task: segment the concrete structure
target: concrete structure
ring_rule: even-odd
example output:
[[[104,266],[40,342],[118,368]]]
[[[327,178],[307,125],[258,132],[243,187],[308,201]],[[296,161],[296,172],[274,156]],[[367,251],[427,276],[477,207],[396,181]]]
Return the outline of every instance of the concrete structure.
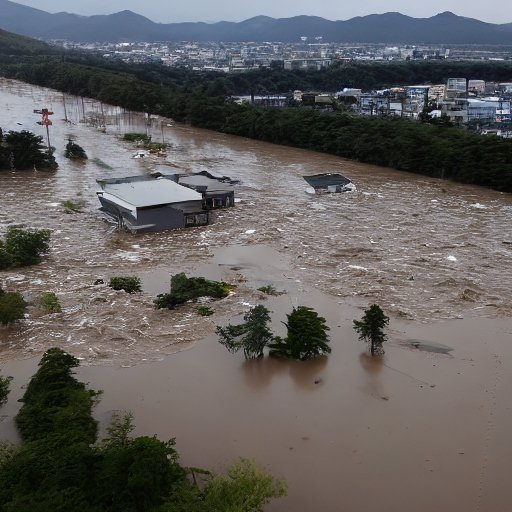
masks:
[[[118,223],[119,228],[124,228],[131,232],[136,233],[156,231],[203,225],[208,224],[208,212],[203,209],[203,195],[175,182],[176,176],[134,176],[132,177],[97,180],[102,190],[97,192],[98,198],[102,206],[101,210]]]
[[[206,210],[234,207],[235,203],[234,190],[231,179],[223,177],[213,178],[210,173],[200,173],[191,175],[179,175],[178,180],[179,184],[194,190],[202,195],[203,201],[203,208]],[[227,182],[224,180],[230,180]]]
[[[466,95],[467,93],[467,82],[466,78],[448,78],[446,88],[446,98],[454,98]]]

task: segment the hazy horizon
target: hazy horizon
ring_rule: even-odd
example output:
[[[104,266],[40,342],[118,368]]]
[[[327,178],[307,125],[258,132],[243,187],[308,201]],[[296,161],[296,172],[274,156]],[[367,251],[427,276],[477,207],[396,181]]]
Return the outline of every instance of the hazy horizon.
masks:
[[[302,15],[318,16],[331,20],[345,20],[355,17],[394,11],[417,18],[426,18],[445,11],[451,11],[458,15],[473,18],[492,23],[512,23],[512,3],[504,7],[502,0],[490,0],[486,2],[468,0],[461,5],[460,1],[432,0],[427,4],[412,4],[405,0],[391,0],[386,3],[386,7],[382,8],[382,3],[375,0],[362,0],[352,5],[341,5],[335,0],[327,0],[316,4],[303,0],[283,0],[279,3],[272,0],[261,0],[256,4],[247,4],[231,0],[223,0],[213,3],[203,0],[195,0],[177,5],[171,5],[163,0],[147,0],[142,3],[136,0],[112,0],[107,3],[102,0],[86,0],[70,8],[69,0],[11,0],[17,3],[53,13],[63,11],[79,15],[109,14],[125,10],[129,10],[146,17],[155,22],[165,23],[193,21],[211,22],[222,21],[241,21],[259,15],[264,15],[276,18],[284,18]]]

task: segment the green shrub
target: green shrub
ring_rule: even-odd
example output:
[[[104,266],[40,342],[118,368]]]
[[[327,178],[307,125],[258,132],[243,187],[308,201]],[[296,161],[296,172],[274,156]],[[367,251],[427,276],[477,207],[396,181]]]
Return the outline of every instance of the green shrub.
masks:
[[[119,276],[117,277],[113,277],[110,279],[109,286],[115,290],[123,290],[128,293],[141,292],[141,280],[137,277]]]
[[[27,304],[21,295],[16,292],[5,292],[0,288],[0,323],[5,325],[16,321],[23,318],[27,305]]]
[[[87,159],[87,156],[83,148],[69,139],[65,150],[65,157],[71,159]]]
[[[10,383],[12,379],[12,377],[6,377],[0,376],[0,406],[4,405],[7,401],[8,396],[10,391]]]
[[[214,314],[214,312],[210,307],[206,306],[199,306],[197,309],[198,314],[202,316],[210,316]]]
[[[61,203],[67,213],[75,213],[80,211],[82,207],[83,206],[79,204],[74,202],[73,201],[68,199]]]
[[[12,259],[10,255],[7,251],[5,247],[5,243],[1,240],[0,241],[0,270],[6,269],[12,266]]]
[[[62,311],[61,306],[59,301],[57,297],[54,293],[50,292],[44,292],[40,300],[40,304],[43,308],[45,310],[51,313],[58,313]]]
[[[268,285],[258,288],[258,291],[260,291],[268,295],[277,296],[282,295],[286,292],[277,291],[273,285]]]
[[[225,298],[233,287],[227,283],[208,280],[202,277],[195,277],[187,278],[184,272],[171,277],[171,289],[170,293],[158,295],[154,303],[158,309],[165,308],[172,309],[178,305],[186,302],[190,300],[195,300],[200,297]]]
[[[143,133],[131,132],[129,133],[125,133],[123,136],[123,140],[126,141],[133,142],[137,142],[141,141],[145,144],[147,144],[151,143],[151,136],[149,136]]]
[[[42,255],[48,253],[49,249],[50,231],[48,230],[26,229],[22,226],[9,226],[2,245],[0,243],[0,268],[7,268],[1,266],[9,263],[10,267],[28,266],[40,263]]]

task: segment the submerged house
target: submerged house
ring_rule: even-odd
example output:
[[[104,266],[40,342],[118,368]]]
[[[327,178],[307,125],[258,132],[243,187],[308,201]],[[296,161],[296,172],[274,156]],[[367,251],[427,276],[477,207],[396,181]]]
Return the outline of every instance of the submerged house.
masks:
[[[123,227],[134,233],[148,232],[204,225],[208,224],[208,211],[203,208],[203,194],[177,183],[177,176],[173,175],[168,176],[160,175],[156,177],[140,176],[97,180],[102,190],[97,192],[98,198],[101,204],[101,210],[118,223],[119,227]]]
[[[235,205],[233,182],[230,178],[224,177],[216,177],[206,172],[189,175],[178,175],[178,182],[179,184],[192,189],[202,194],[203,200],[203,207],[207,210],[231,207]]]
[[[355,186],[351,180],[340,174],[336,173],[324,173],[308,176],[303,176],[304,179],[308,184],[316,193],[329,192],[342,192],[355,190]]]

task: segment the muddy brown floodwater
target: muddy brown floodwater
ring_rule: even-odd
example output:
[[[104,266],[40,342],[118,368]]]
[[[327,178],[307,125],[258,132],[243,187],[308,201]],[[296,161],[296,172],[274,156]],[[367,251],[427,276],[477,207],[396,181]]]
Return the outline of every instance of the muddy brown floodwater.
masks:
[[[133,410],[139,434],[156,434],[162,438],[176,437],[183,463],[222,471],[237,456],[253,457],[289,482],[289,496],[270,505],[268,511],[401,511],[501,512],[510,508],[506,481],[512,469],[512,413],[508,393],[511,385],[512,199],[510,195],[347,161],[336,157],[237,138],[152,119],[87,100],[65,97],[68,123],[64,122],[63,95],[5,79],[0,82],[0,126],[5,130],[27,129],[43,135],[32,109],[48,107],[55,112],[50,134],[60,168],[56,172],[18,171],[0,173],[0,236],[11,223],[52,229],[51,254],[39,266],[0,273],[0,285],[35,300],[42,291],[55,291],[64,307],[61,314],[43,315],[33,307],[21,325],[0,329],[1,373],[14,376],[12,397],[2,411],[1,437],[16,440],[13,420],[24,385],[44,350],[57,344],[83,360],[78,376],[105,393],[95,412],[103,430],[113,410]],[[205,169],[240,178],[236,208],[216,212],[208,227],[137,236],[117,232],[98,212],[96,179],[160,171],[190,172]],[[251,305],[263,302],[272,310],[273,328],[282,333],[281,322],[294,305],[312,305],[331,325],[331,356],[308,362],[262,361],[248,362],[220,347],[213,334],[215,325],[238,319]],[[190,305],[176,312],[153,310],[153,296],[168,289],[170,275],[181,271],[226,280],[238,286],[229,298],[212,304],[215,315],[200,318]],[[369,359],[350,324],[370,302],[379,302],[391,317],[390,339],[383,358]],[[329,171],[343,172],[358,186],[355,193],[310,196],[301,175]],[[166,157],[132,158],[137,148],[118,139],[123,132],[146,131],[169,145]],[[116,275],[136,275],[142,277],[144,293],[131,296],[93,282]],[[62,158],[67,137],[74,137],[90,156],[83,165]],[[60,203],[68,198],[83,203],[82,213],[66,214]],[[269,283],[287,294],[267,298],[255,289]]]

